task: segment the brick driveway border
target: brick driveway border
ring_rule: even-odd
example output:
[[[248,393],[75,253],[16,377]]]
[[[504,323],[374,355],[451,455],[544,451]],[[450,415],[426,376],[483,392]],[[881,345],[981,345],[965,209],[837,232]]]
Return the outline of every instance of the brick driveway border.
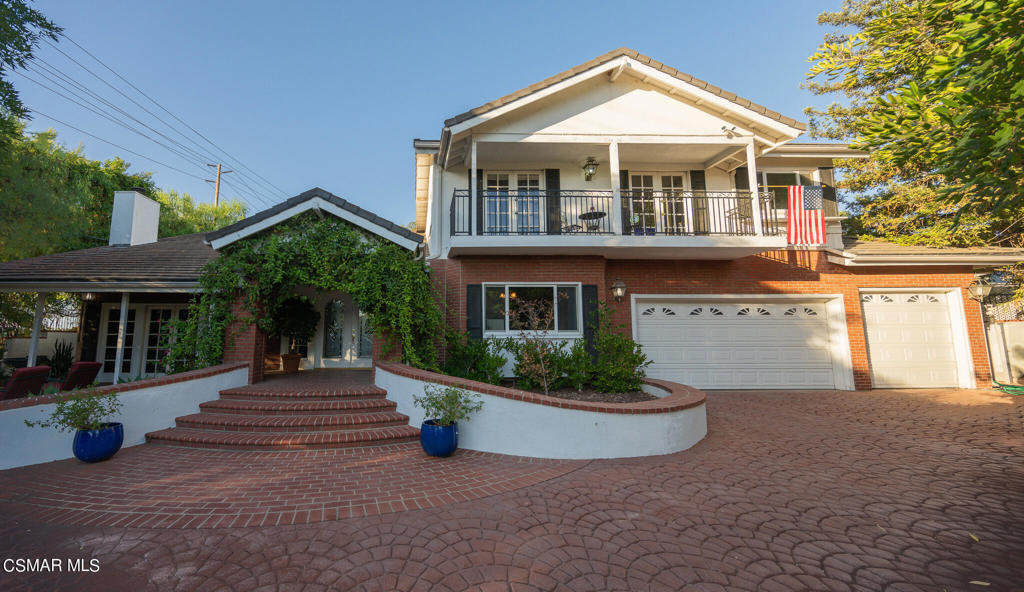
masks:
[[[669,456],[589,462],[537,483],[476,499],[428,508],[300,525],[239,528],[164,529],[65,524],[1,506],[3,557],[96,557],[102,565],[99,574],[0,574],[0,589],[309,590],[941,590],[1024,590],[1024,400],[987,391],[794,392],[709,393],[709,438],[690,450]]]

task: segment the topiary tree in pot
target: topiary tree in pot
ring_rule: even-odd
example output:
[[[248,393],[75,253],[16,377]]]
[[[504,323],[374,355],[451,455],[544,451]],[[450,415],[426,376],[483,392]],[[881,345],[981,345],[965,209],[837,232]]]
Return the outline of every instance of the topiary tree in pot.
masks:
[[[284,300],[274,315],[276,332],[289,341],[289,353],[282,355],[282,370],[287,373],[292,373],[298,370],[302,356],[296,352],[300,344],[308,343],[315,333],[321,316],[306,297],[295,297]]]

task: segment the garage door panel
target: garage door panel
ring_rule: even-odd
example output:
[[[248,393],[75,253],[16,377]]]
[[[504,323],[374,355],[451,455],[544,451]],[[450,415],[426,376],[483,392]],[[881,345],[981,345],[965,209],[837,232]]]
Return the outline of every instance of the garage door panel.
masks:
[[[948,303],[943,295],[904,293],[874,293],[862,295],[863,316],[873,383],[876,388],[923,387],[957,386],[958,382],[957,364]]]
[[[834,380],[827,318],[824,305],[819,302],[773,303],[683,303],[659,302],[641,305],[637,321],[637,338],[653,363],[648,369],[649,376],[709,389],[739,389],[834,388]]]

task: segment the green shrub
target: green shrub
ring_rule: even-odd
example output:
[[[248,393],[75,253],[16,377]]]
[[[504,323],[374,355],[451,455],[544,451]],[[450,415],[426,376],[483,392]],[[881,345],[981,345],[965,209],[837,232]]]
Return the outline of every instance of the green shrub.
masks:
[[[566,349],[562,348],[560,357],[557,361],[559,377],[555,382],[555,389],[570,388],[580,391],[592,380],[592,372],[593,360],[591,354],[587,351],[585,340],[577,339]]]
[[[424,386],[424,396],[413,396],[416,405],[424,410],[426,419],[433,419],[438,426],[448,426],[460,420],[468,420],[469,415],[479,411],[483,404],[479,399],[479,395],[473,394],[457,387],[428,384]]]
[[[506,363],[506,359],[502,352],[501,341],[492,339],[471,339],[468,333],[461,333],[454,331],[450,331],[446,334],[447,356],[443,371],[449,375],[492,384],[500,384],[503,377],[502,370]]]
[[[597,314],[594,339],[597,356],[594,364],[592,383],[595,389],[601,392],[628,392],[640,390],[641,380],[645,375],[645,368],[652,363],[642,351],[642,347],[621,332],[625,325],[616,323],[611,319],[611,311],[606,304],[601,303]]]
[[[61,340],[55,344],[54,352],[50,360],[51,375],[55,377],[64,377],[73,363],[74,351],[74,347],[73,342],[66,340]]]
[[[54,427],[61,431],[88,430],[99,429],[114,415],[119,411],[122,405],[116,392],[105,395],[93,395],[90,390],[75,391],[72,395],[57,402],[56,407],[48,419],[35,421],[25,420],[25,424],[30,427]]]

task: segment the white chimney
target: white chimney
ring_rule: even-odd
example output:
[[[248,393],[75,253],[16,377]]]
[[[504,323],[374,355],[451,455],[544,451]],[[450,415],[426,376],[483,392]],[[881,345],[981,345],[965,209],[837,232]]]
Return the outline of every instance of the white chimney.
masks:
[[[109,244],[120,246],[136,245],[156,242],[158,234],[160,204],[136,190],[115,192],[110,231]]]

